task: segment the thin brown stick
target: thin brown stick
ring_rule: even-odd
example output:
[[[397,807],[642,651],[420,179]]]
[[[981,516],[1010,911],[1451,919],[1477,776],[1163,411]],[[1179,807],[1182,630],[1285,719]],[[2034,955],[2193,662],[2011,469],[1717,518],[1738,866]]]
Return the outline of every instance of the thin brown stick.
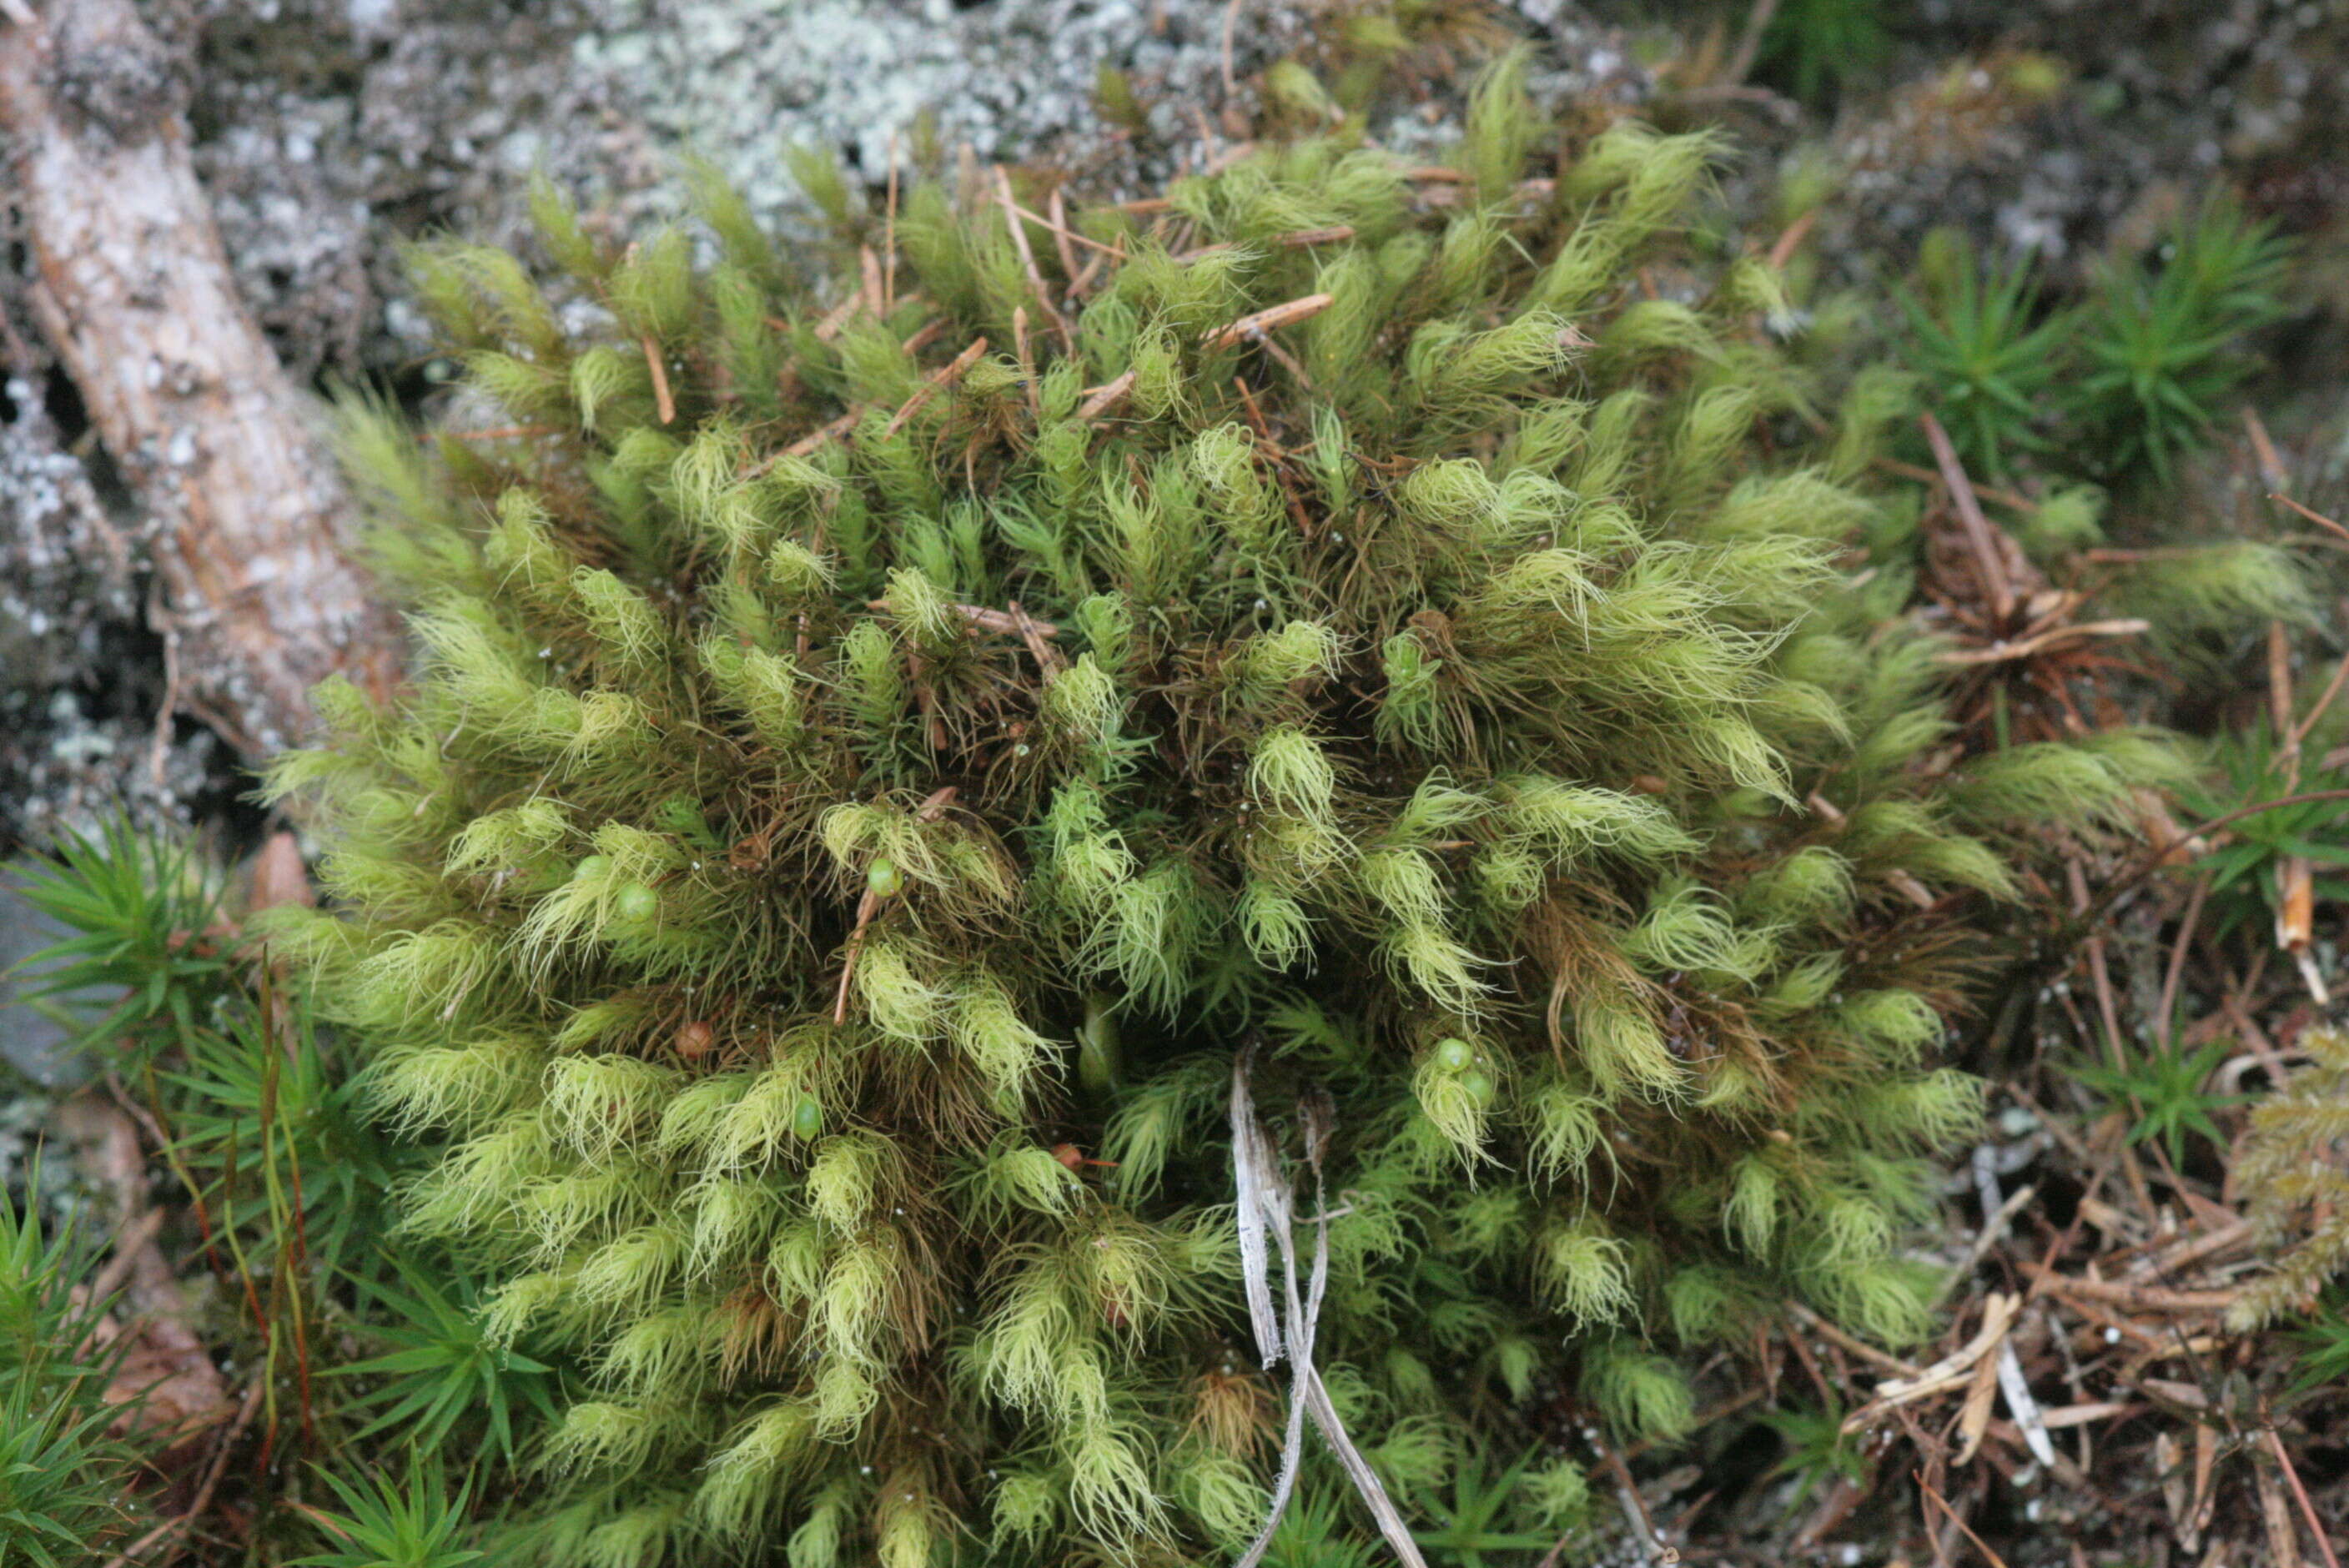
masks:
[[[2115,1068],[2126,1071],[2128,1064],[2101,933],[2090,934],[2084,944],[2089,962],[2098,1008]],[[2084,870],[2076,857],[2067,861],[2066,870],[2076,909],[2085,913],[2089,902]]]
[[[2292,1508],[2275,1477],[2269,1470],[2254,1465],[2252,1477],[2260,1506],[2261,1518],[2267,1538],[2269,1568],[2302,1568]]]
[[[833,1020],[835,1026],[844,1025],[854,969],[870,923],[879,906],[879,895],[868,887],[860,899],[855,925],[845,945],[841,975],[838,982]]]
[[[663,426],[675,421],[677,409],[660,348],[653,336],[647,334],[639,338],[653,382],[658,419]]]
[[[1921,1370],[1912,1364],[1868,1345],[1840,1328],[1800,1303],[1794,1303],[1789,1305],[1790,1314],[1807,1327],[1849,1353],[1900,1377],[1915,1378]]]
[[[1268,424],[1244,378],[1236,377],[1233,383],[1240,396],[1250,424],[1257,434],[1259,452],[1272,467],[1275,477],[1284,495],[1289,513],[1301,539],[1310,540],[1315,532],[1311,518],[1302,502],[1281,459],[1284,455],[1273,439]]]
[[[2167,967],[2155,1020],[2156,1037],[2165,1052],[2170,1047],[2174,1031],[2172,1022],[2176,1000],[2179,991],[2185,960],[2211,883],[2209,872],[2198,878],[2182,917]]]
[[[812,332],[819,342],[828,343],[833,340],[865,302],[861,289],[844,297],[821,318]]]
[[[1973,486],[1976,496],[2017,511],[2036,511],[2039,503],[2022,494],[1976,482]],[[1940,476],[1933,470],[1885,457],[1870,459],[1870,466],[1899,477],[1928,484],[1938,483]],[[2088,552],[2090,558],[2100,558],[2108,552]],[[2182,546],[2176,553],[2188,553]]]
[[[1956,508],[1985,589],[1990,595],[1994,617],[2002,625],[2011,619],[2015,603],[2014,590],[2007,575],[1990,525],[1982,511],[1947,433],[1930,412],[1920,416],[1920,421],[1939,467],[1940,477]]]
[[[1075,353],[1073,333],[1053,303],[1027,236],[1024,221],[1013,193],[1006,169],[999,163],[993,167],[994,181],[1007,225],[1034,294],[1061,338],[1065,352]]]
[[[1033,355],[1030,344],[1027,312],[1024,306],[1014,306],[1012,320],[1015,357],[1020,368],[1021,379],[1032,419],[1041,425],[1040,397]]]
[[[2344,657],[2338,664],[2333,676],[2316,702],[2290,731],[2290,743],[2295,754],[2304,743],[2309,733],[2342,691],[2345,681],[2349,681],[2349,657]]]
[[[2053,1268],[2023,1259],[2016,1266],[2039,1282],[2041,1288],[2051,1294],[2131,1307],[2140,1311],[2180,1315],[2223,1312],[2235,1304],[2240,1293],[2233,1291],[2185,1291],[2062,1274]]]
[[[1056,187],[1048,197],[1048,214],[1040,214],[1014,201],[1009,209],[1020,218],[1052,232],[1062,263],[1072,280],[1077,276],[1077,269],[1070,245],[1081,245],[1109,257],[1122,258],[1123,253],[1116,244],[1104,243],[1074,231],[1068,225],[1064,201]]]
[[[1207,335],[1206,346],[1218,349],[1230,347],[1244,339],[1261,340],[1263,334],[1309,318],[1330,306],[1334,297],[1327,293],[1309,295],[1270,306],[1237,319]]]
[[[1294,231],[1273,236],[1263,243],[1280,248],[1304,248],[1321,243],[1342,242],[1352,237],[1356,232],[1353,225],[1340,225]],[[1173,259],[1186,263],[1231,252],[1239,247],[1237,242],[1221,242],[1184,251]]]
[[[2245,1243],[2252,1233],[2249,1222],[2239,1221],[2168,1246],[2168,1250],[2154,1250],[2132,1267],[2132,1274],[2140,1276],[2155,1274],[2171,1274]]]
[[[2299,1478],[2279,1433],[2273,1427],[2269,1427],[2265,1434],[2271,1450],[2292,1494],[2309,1527],[2328,1568],[2340,1568],[2339,1561],[2329,1540],[2324,1527]]]
[[[2291,673],[2291,638],[2281,619],[2270,621],[2265,639],[2268,671],[2271,723],[2279,739],[2279,749],[2285,765],[2284,784],[2287,790],[2297,788],[2299,778],[2299,747],[2294,721],[2294,684]]]
[[[1640,1535],[1643,1559],[1670,1565],[1679,1563],[1680,1553],[1661,1538],[1629,1468],[1619,1453],[1600,1438],[1593,1437],[1590,1440],[1615,1479],[1627,1518]]]
[[[1324,227],[1288,232],[1274,236],[1269,242],[1277,247],[1288,249],[1308,248],[1316,244],[1341,242],[1352,239],[1357,232],[1351,224],[1338,224]]]
[[[2349,540],[2349,529],[2332,519],[2316,512],[2281,492],[2271,492],[2268,499],[2278,502],[2345,540]]]
[[[1052,683],[1065,667],[1065,661],[1047,638],[1057,634],[1057,630],[1032,618],[1016,600],[1009,603],[1009,614],[1019,635],[1038,665],[1047,686]]]
[[[1937,662],[1951,666],[1984,665],[2028,658],[2048,647],[2072,640],[2090,637],[2137,635],[2150,630],[2150,623],[2142,619],[2126,618],[2093,622],[2075,623],[2010,642],[2002,641],[1986,648],[1947,651],[1938,656]]]
[[[958,379],[986,351],[988,340],[980,335],[946,366],[933,372],[897,411],[885,430],[885,436],[894,436],[942,388]]]
[[[2243,421],[2251,442],[2262,480],[2271,491],[2281,491],[2287,488],[2290,478],[2289,471],[2256,409],[2247,407],[2242,411]]]
[[[1056,252],[1072,290],[1080,271],[1071,246],[1076,238],[1068,226],[1065,203],[1059,186],[1055,185],[1048,194],[1045,225],[1053,235]]]
[[[1992,1568],[2008,1568],[2002,1559],[1992,1550],[1960,1515],[1937,1489],[1924,1480],[1920,1471],[1916,1479],[1925,1496],[1937,1506],[1949,1520],[1975,1547]]]
[[[1130,369],[1101,387],[1092,390],[1086,400],[1077,410],[1077,418],[1087,421],[1100,418],[1129,394],[1136,382],[1136,373]]]
[[[1034,619],[1015,607],[1009,612],[967,603],[956,603],[953,608],[978,627],[1001,634],[1026,636],[1031,633],[1046,638],[1056,638],[1061,631],[1057,624]],[[887,612],[893,607],[887,598],[866,600],[866,608]]]
[[[852,409],[785,448],[782,455],[792,457],[804,457],[815,451],[828,441],[843,435],[853,429],[862,416],[862,409]],[[774,462],[771,459],[752,469],[753,475],[764,472]]]
[[[191,1506],[182,1513],[155,1528],[109,1561],[106,1568],[131,1568],[153,1547],[172,1541],[172,1549],[150,1568],[159,1568],[175,1559],[182,1548],[176,1541],[186,1534],[209,1507],[223,1476],[232,1449],[253,1421],[261,1406],[267,1378],[258,1376],[246,1391],[236,1414],[222,1439]]]
[[[1815,207],[1804,212],[1788,225],[1767,253],[1767,262],[1774,271],[1783,271],[1816,224],[1821,209]]]
[[[2165,846],[2165,850],[2175,849],[2203,834],[2237,820],[2266,811],[2299,804],[2349,799],[2349,789],[2329,789],[2292,794],[2231,810],[2196,825]]]

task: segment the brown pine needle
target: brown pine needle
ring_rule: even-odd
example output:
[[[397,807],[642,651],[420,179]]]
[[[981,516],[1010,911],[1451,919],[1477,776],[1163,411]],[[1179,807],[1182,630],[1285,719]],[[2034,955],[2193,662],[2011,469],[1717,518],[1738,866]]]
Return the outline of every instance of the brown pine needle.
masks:
[[[2003,1560],[1987,1545],[1938,1491],[1919,1473],[1915,1478],[1926,1497],[1934,1503],[1958,1530],[1962,1532],[1992,1568],[2008,1568]]]
[[[1948,651],[1937,655],[1937,662],[1951,666],[1990,664],[2027,658],[2056,644],[2083,637],[2135,635],[2150,630],[2150,623],[2142,619],[2128,618],[2069,624],[2011,642],[1999,642],[1987,648]]]
[[[952,608],[971,622],[975,627],[1007,634],[1056,638],[1061,629],[1057,624],[1035,619],[1015,605],[1009,611],[965,603],[955,603]],[[885,597],[866,601],[866,608],[884,611],[892,609],[892,603]]]
[[[1057,185],[1048,193],[1048,215],[1044,222],[1046,226],[1053,234],[1055,246],[1066,277],[1070,280],[1072,289],[1079,272],[1071,245],[1078,237],[1068,227],[1066,210],[1061,191]]]
[[[2027,497],[2013,491],[1975,482],[1972,488],[1977,498],[2019,511],[2035,511],[2039,504]],[[1889,458],[1878,457],[1870,459],[1870,466],[1882,471],[1927,484],[1937,482],[1940,477],[1935,471]]]
[[[1209,335],[1205,343],[1209,348],[1227,348],[1245,339],[1261,340],[1266,333],[1315,316],[1333,304],[1333,296],[1326,293],[1309,295],[1268,307],[1242,317]]]
[[[1993,616],[2002,626],[2011,620],[2015,602],[2014,591],[2005,571],[1986,518],[1982,514],[1972,487],[1943,428],[1930,412],[1920,417],[1942,479],[1955,506],[1990,601]]]
[[[2323,1523],[2314,1509],[2277,1430],[2271,1426],[2265,1433],[2270,1447],[2308,1525],[2328,1568],[2340,1568],[2339,1561],[2327,1535]]]
[[[1074,334],[1053,304],[1030,243],[1020,208],[1016,201],[1006,169],[999,163],[993,167],[994,182],[1005,221],[1034,295],[1061,337],[1065,352],[1075,353]]]
[[[888,434],[896,434],[922,406],[937,395],[938,387],[949,387],[963,377],[963,372],[975,366],[987,349],[987,338],[972,338],[966,350],[930,373],[930,378],[925,380],[888,425]]]
[[[553,425],[525,425],[471,430],[427,430],[419,432],[418,438],[419,443],[427,444],[441,437],[460,440],[483,440],[525,438],[558,433],[560,428]]]
[[[1820,209],[1814,208],[1805,212],[1787,226],[1767,253],[1768,263],[1774,270],[1783,271],[1816,222]]]
[[[852,430],[861,417],[861,410],[852,410],[843,414],[784,449],[783,456],[804,457],[815,451],[826,442]],[[753,474],[763,472],[771,466],[774,459],[771,459],[752,470]]]
[[[661,352],[654,338],[647,333],[640,340],[652,377],[659,422],[664,425],[674,422],[677,416],[676,407]]]
[[[2349,528],[2330,518],[2317,512],[2279,491],[2270,493],[2268,498],[2287,507],[2303,517],[2345,540],[2349,540]]]
[[[1137,373],[1130,369],[1098,388],[1090,389],[1086,400],[1076,411],[1080,420],[1091,420],[1100,418],[1127,396],[1135,383]]]

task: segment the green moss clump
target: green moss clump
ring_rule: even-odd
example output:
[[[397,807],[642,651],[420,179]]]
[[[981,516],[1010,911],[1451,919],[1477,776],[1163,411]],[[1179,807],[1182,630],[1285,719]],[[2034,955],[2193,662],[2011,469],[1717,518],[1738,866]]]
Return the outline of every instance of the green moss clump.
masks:
[[[1332,1403],[1403,1504],[1471,1460],[1500,1474],[1571,1411],[1652,1436],[1687,1429],[1693,1401],[1672,1353],[1737,1343],[1789,1292],[1869,1336],[1920,1329],[1929,1289],[1897,1245],[1930,1191],[1924,1154],[1974,1125],[1976,1086],[1933,1065],[1966,909],[2012,892],[2032,834],[2102,831],[2126,815],[2134,749],[2020,748],[1973,776],[1943,755],[1931,645],[1868,626],[1840,574],[1872,502],[1852,486],[1872,433],[1776,346],[1777,282],[1754,257],[1704,269],[1680,236],[1718,147],[1624,124],[1546,168],[1508,67],[1483,93],[1455,181],[1425,181],[1381,151],[1311,141],[1176,185],[1161,211],[1092,211],[1070,237],[924,184],[887,220],[842,208],[847,264],[805,281],[713,194],[716,263],[672,232],[612,253],[546,201],[547,244],[611,324],[574,335],[506,256],[451,247],[421,259],[426,297],[518,437],[433,448],[362,409],[351,438],[426,652],[414,688],[388,710],[327,687],[328,739],[277,766],[275,790],[317,799],[340,914],[293,924],[388,1116],[446,1147],[402,1209],[496,1284],[487,1322],[575,1367],[583,1390],[546,1438],[533,1550],[555,1563],[1186,1562],[1246,1543],[1268,1508],[1286,1390],[1257,1366],[1241,1286],[1227,1105],[1238,1055],[1303,1181],[1297,1104],[1327,1104],[1330,1275],[1316,1347]],[[1549,1529],[1582,1488],[1560,1460],[1513,1493],[1509,1529]]]

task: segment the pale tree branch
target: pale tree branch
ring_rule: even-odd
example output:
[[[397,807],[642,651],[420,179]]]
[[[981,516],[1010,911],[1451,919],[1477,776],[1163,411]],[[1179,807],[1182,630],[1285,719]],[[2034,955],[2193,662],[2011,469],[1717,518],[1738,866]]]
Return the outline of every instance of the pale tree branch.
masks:
[[[222,242],[191,160],[185,67],[143,24],[129,0],[49,0],[44,18],[19,3],[0,9],[0,127],[10,154],[10,178],[32,253],[26,299],[129,487],[158,521],[156,559],[191,708],[212,715],[249,756],[298,738],[308,720],[307,688],[337,671],[380,695],[397,680],[401,637],[397,620],[346,552],[338,530],[349,500],[305,395],[288,379],[235,291]]]

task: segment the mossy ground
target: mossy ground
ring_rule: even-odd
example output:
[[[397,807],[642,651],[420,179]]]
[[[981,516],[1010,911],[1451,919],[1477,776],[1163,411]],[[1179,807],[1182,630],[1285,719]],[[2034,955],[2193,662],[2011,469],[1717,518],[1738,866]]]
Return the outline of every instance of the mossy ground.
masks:
[[[2057,1426],[2055,1465],[2044,1463],[2005,1405],[1986,1407],[1993,1418],[1981,1453],[1965,1465],[1940,1469],[1953,1455],[1929,1420],[1921,1435],[1837,1439],[1837,1418],[1859,1404],[1882,1369],[1851,1342],[1796,1322],[1794,1332],[1766,1338],[1756,1355],[1700,1366],[1697,1401],[1710,1408],[1766,1387],[1777,1414],[1752,1424],[1739,1412],[1709,1425],[1684,1453],[1703,1460],[1702,1481],[1675,1490],[1674,1450],[1594,1429],[1611,1449],[1630,1451],[1660,1520],[1694,1538],[1723,1542],[1731,1554],[1795,1552],[1864,1543],[1865,1552],[1930,1554],[1936,1538],[1958,1551],[1946,1514],[1899,1479],[1914,1469],[2010,1562],[2060,1561],[2046,1527],[2091,1544],[2091,1561],[2128,1561],[2151,1541],[2235,1543],[2236,1551],[2274,1554],[2279,1511],[2288,1530],[2297,1503],[2282,1470],[2268,1462],[2262,1429],[2282,1418],[2299,1480],[2311,1490],[2319,1511],[2336,1505],[2323,1433],[2339,1414],[2323,1400],[2294,1403],[2288,1396],[2297,1346],[2283,1335],[2184,1352],[2182,1359],[2157,1363],[2153,1354],[2184,1341],[2200,1320],[2157,1291],[2230,1290],[2237,1264],[2225,1246],[2196,1248],[2196,1237],[2224,1230],[2219,1209],[2239,1200],[2227,1177],[2233,1164],[2220,1141],[2196,1131],[2174,1150],[2158,1136],[2131,1143],[2128,1135],[2153,1114],[2155,1096],[2209,1100],[2205,1114],[2226,1140],[2240,1128],[2242,1112],[2226,1099],[2240,1087],[2256,1089],[2289,1060],[2298,1026],[2314,1011],[2292,966],[2281,957],[2263,960],[2270,914],[2258,889],[2277,869],[2263,861],[2250,880],[2194,897],[2192,878],[2166,872],[2116,905],[2118,919],[2099,947],[2082,947],[2062,915],[2071,897],[2064,866],[2051,866],[2026,884],[2030,914],[2018,927],[2033,953],[2024,969],[1999,971],[2009,977],[1959,1049],[1960,1058],[1996,1080],[1995,1118],[1951,1212],[1970,1227],[2026,1183],[2034,1192],[2004,1225],[2004,1239],[1982,1249],[1960,1248],[1947,1261],[1971,1265],[1967,1283],[1952,1287],[1945,1301],[1955,1314],[1945,1342],[1952,1349],[1971,1336],[1982,1305],[1976,1291],[2030,1284],[2048,1264],[2069,1274],[2092,1258],[2106,1278],[2130,1278],[2133,1296],[2115,1297],[2050,1286],[2025,1315],[2013,1340],[2022,1367],[2051,1410],[2119,1405],[2080,1427]],[[350,1439],[365,1417],[339,1414],[333,1396],[311,1404],[293,1369],[345,1354],[367,1355],[388,1348],[378,1336],[409,1332],[429,1318],[411,1311],[388,1311],[372,1281],[356,1295],[330,1284],[306,1321],[299,1292],[254,1291],[257,1315],[239,1327],[239,1276],[264,1286],[302,1268],[300,1254],[282,1252],[221,1265],[222,1331],[240,1336],[239,1361],[259,1360],[279,1371],[285,1413],[271,1412],[269,1430],[290,1434],[305,1420],[323,1421],[336,1450],[355,1459],[369,1453],[368,1442]],[[2281,599],[2240,598],[2196,636],[2191,665],[2163,663],[2115,673],[2063,669],[2129,709],[2174,721],[2196,709],[2195,696],[2240,686],[2251,707],[2266,703],[2271,679],[2261,628],[2241,616],[2243,604],[2289,609]],[[2084,547],[2110,553],[2174,544],[2174,520],[2155,495],[2223,496],[2230,471],[2243,476],[2238,493],[2274,484],[2248,438],[2240,455],[2225,449],[2194,461],[2169,493],[2120,488],[2106,520],[2113,536]],[[1930,594],[1939,591],[1950,614],[1972,613],[1980,586],[1961,561],[1940,553],[1955,521],[1929,493],[1912,495],[1923,525],[1909,534],[1898,486],[1877,494],[1894,502],[1869,539],[1883,565],[1915,568]],[[1523,1520],[1474,1521],[1479,1490],[1501,1467],[1487,1465],[1474,1478],[1448,1454],[1437,1455],[1449,1483],[1423,1493],[1432,1557],[1480,1552],[1484,1561],[1534,1560],[1545,1550],[1516,1541],[1529,1529]],[[339,1121],[340,1108],[319,1089],[331,1073],[306,1090],[298,1119],[275,1125],[306,1130],[297,1157],[312,1181],[326,1168],[389,1175],[374,1149]],[[251,1119],[261,1101],[242,1099],[235,1057],[213,1053],[183,1074],[196,1088],[163,1087],[164,1103],[179,1110],[242,1104]],[[280,1508],[270,1521],[236,1526],[264,1560],[315,1548],[314,1516]],[[2223,510],[2196,500],[2201,528],[2286,536],[2297,525],[2247,493]],[[2322,503],[2323,447],[2278,420],[2283,467],[2295,492]],[[2189,1056],[2208,1041],[2230,1043],[2230,1059],[2209,1080],[2176,1088],[2179,1075],[2155,1073],[2142,1059],[2168,1047]],[[243,1201],[259,1202],[263,1178],[283,1179],[295,1142],[272,1143],[264,1131],[260,1157],[230,1142],[227,1165],[251,1173]],[[1977,690],[1982,703],[1959,714],[1977,740],[2033,714],[2008,705],[2022,683],[1999,698],[1996,681]],[[2109,1060],[2117,1050],[2127,1087],[2097,1098],[2074,1084],[2064,1065],[2077,1052]],[[2307,661],[2287,681],[2302,712],[2313,704],[2337,652],[2319,637],[2302,643]],[[1599,1449],[1585,1448],[1569,1421],[1560,1430],[1578,1470],[1587,1470],[1600,1508],[1591,1516],[1599,1538],[1614,1526],[1606,1508],[1607,1470]],[[2093,895],[2137,871],[2136,851],[2115,847],[2084,854],[2080,868]],[[2066,550],[2060,540],[2041,563],[2061,584],[2085,582],[2064,574],[2074,563],[2093,566],[2084,584],[2102,593],[2108,569],[2137,564],[2127,561],[2080,562],[2076,537]],[[1327,1496],[1311,1499],[1323,1539],[1360,1532],[1361,1526]],[[2186,696],[2169,703],[2140,683],[2146,670],[2183,670],[2195,684]],[[1006,638],[1001,670],[980,665],[980,678],[1033,682],[1036,676]],[[348,1496],[330,1496],[311,1483],[306,1501],[348,1521],[365,1512]],[[2207,1522],[2198,1522],[2199,1452],[2208,1447],[2213,1507]],[[1669,1501],[1710,1488],[1722,1488],[1723,1497],[1674,1521]],[[1946,1425],[1965,1399],[1961,1387],[1920,1408]],[[2029,543],[2033,511],[1997,511],[1997,518]],[[856,884],[838,890],[835,920],[853,928]],[[2313,789],[2321,785],[2329,753],[2318,743],[2306,765]],[[1108,1187],[1118,1176],[1099,1166],[1075,1172],[1074,1181]],[[2315,952],[2324,964],[2330,904],[2319,904]],[[2216,800],[2189,820],[2273,796]],[[933,370],[956,345],[940,344],[915,366]],[[1493,1087],[1497,1099],[1516,1095],[1518,1086],[1506,1074]],[[1072,606],[1040,603],[1029,607],[1046,621]],[[968,417],[970,407],[945,398],[947,408],[915,412]],[[911,786],[908,807],[916,818],[929,795]],[[504,1362],[518,1400],[529,1379]],[[1309,444],[1283,427],[1278,443],[1304,449]],[[265,1499],[274,1483],[231,1481]],[[1073,1037],[1083,1038],[1081,1008],[1068,1012]],[[908,746],[915,757],[929,743],[916,726]],[[1046,1189],[1071,1180],[1038,1166]],[[888,597],[885,577],[869,585],[866,597]],[[655,826],[692,839],[691,822]],[[236,1116],[210,1124],[235,1138]],[[334,1386],[375,1390],[386,1386],[361,1379]],[[1906,1352],[1915,1363],[1931,1359],[1937,1347]],[[2327,1319],[2320,1315],[2307,1332],[2322,1341]],[[1438,1068],[1447,1036],[1430,1040]],[[1085,1130],[1080,1113],[1064,1123],[1071,1135]],[[884,902],[905,897],[902,884],[883,892]],[[1740,1458],[1773,1449],[1776,1461]],[[623,392],[657,402],[648,387]],[[1310,1543],[1291,1535],[1285,1543],[1304,1551]],[[208,1164],[198,1174],[207,1184],[217,1178]],[[219,1161],[222,1145],[212,1142],[206,1159]],[[607,1538],[606,1551],[624,1550],[617,1535]],[[492,1357],[511,1354],[491,1345],[481,1351]],[[255,1234],[270,1233],[270,1223],[255,1218]],[[615,910],[626,886],[615,882]],[[1901,1433],[1897,1419],[1878,1433]],[[1128,1047],[1149,1051],[1146,1037]],[[2116,1021],[2122,1039],[2107,1037]],[[1233,410],[1245,428],[1247,409]]]

